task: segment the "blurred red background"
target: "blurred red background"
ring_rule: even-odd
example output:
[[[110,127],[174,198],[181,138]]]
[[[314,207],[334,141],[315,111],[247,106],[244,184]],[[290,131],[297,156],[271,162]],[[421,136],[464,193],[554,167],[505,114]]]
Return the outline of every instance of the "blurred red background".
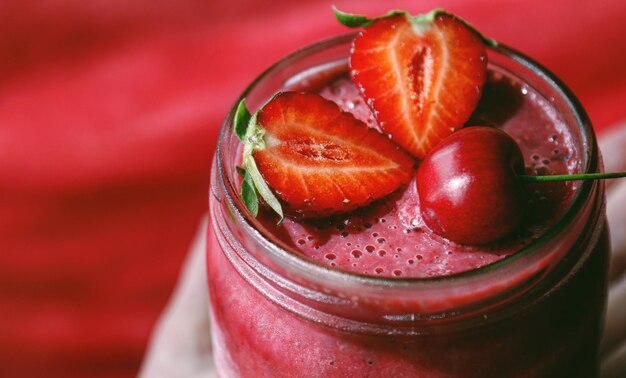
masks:
[[[0,4],[0,377],[135,376],[152,328],[170,293],[199,219],[206,210],[209,166],[217,131],[226,112],[245,85],[271,63],[300,46],[346,31],[332,16],[331,4],[350,12],[378,15],[394,7],[418,13],[440,6],[467,19],[487,35],[527,53],[556,73],[577,93],[600,133],[626,117],[626,2],[620,0],[590,1],[544,0],[398,1],[376,2],[350,1],[262,1],[168,0],[3,0]]]

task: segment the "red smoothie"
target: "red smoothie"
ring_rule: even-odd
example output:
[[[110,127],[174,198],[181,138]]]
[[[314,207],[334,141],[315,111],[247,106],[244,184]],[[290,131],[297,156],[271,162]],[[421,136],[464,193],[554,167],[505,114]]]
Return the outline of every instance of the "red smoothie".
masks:
[[[527,186],[526,218],[521,228],[509,237],[484,246],[462,246],[436,235],[423,223],[414,181],[390,196],[352,213],[319,220],[300,221],[287,218],[279,225],[274,214],[262,209],[257,220],[247,218],[241,206],[228,207],[235,199],[237,146],[230,138],[230,163],[214,164],[207,262],[210,289],[214,352],[221,377],[388,377],[594,376],[597,372],[597,349],[606,293],[606,229],[604,225],[601,184],[556,183]],[[483,96],[468,125],[487,125],[502,128],[520,144],[528,174],[575,173],[589,168],[588,155],[598,154],[584,150],[584,136],[557,95],[567,97],[567,93],[544,94],[548,89],[525,81],[526,70],[518,74],[494,63],[491,67]],[[333,48],[332,44],[292,57],[284,73],[277,66],[267,75],[279,89],[316,91],[375,128],[375,120],[347,75],[344,60],[331,60],[325,50]],[[503,63],[513,51],[489,52]],[[225,175],[232,178],[230,187],[221,183]],[[330,63],[320,65],[320,53]],[[310,67],[302,62],[312,56]],[[259,93],[260,104],[268,95]],[[340,39],[333,44],[346,47]]]

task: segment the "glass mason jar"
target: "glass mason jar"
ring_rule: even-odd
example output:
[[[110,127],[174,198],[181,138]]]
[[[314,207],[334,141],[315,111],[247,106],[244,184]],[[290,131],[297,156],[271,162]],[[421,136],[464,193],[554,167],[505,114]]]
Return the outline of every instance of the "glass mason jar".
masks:
[[[207,259],[213,344],[217,367],[221,377],[418,377],[515,377],[593,377],[598,373],[598,352],[605,307],[607,288],[608,235],[604,212],[604,188],[601,180],[581,183],[564,215],[547,233],[520,251],[496,263],[464,273],[434,278],[387,278],[359,275],[324,266],[302,255],[291,252],[248,213],[238,195],[236,167],[240,144],[233,132],[233,108],[224,121],[212,169]],[[581,171],[594,172],[602,169],[600,156],[589,120],[576,98],[557,78],[532,60],[505,46],[488,48],[489,68],[523,82],[549,101],[572,131]],[[315,44],[298,51],[275,64],[255,80],[242,95],[253,111],[276,92],[312,67],[345,68],[353,33]]]

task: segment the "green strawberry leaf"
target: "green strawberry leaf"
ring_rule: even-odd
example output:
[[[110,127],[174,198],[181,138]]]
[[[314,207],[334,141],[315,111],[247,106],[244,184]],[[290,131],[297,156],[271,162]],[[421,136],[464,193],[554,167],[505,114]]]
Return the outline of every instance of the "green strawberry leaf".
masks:
[[[269,187],[259,171],[253,156],[254,151],[265,149],[265,130],[256,123],[258,112],[251,116],[245,105],[244,98],[238,105],[235,115],[235,132],[244,145],[243,148],[243,167],[237,167],[237,172],[243,176],[243,180],[241,190],[241,195],[245,205],[254,217],[257,217],[259,206],[259,196],[280,216],[279,223],[283,220],[284,216],[281,204]]]
[[[239,140],[243,141],[250,123],[251,115],[246,106],[244,97],[239,103],[236,109],[234,120],[234,131]]]
[[[427,13],[414,16],[411,16],[408,12],[399,10],[393,10],[382,16],[373,18],[367,18],[366,16],[346,13],[341,11],[334,7],[333,6],[333,11],[338,21],[345,26],[352,28],[358,28],[367,26],[378,20],[399,15],[404,15],[414,25],[419,28],[428,23],[433,22],[436,16],[444,14],[455,18],[459,20],[469,28],[479,35],[485,44],[492,46],[496,46],[499,44],[495,40],[488,38],[465,20],[453,14],[442,9],[435,9]]]
[[[395,10],[389,11],[386,15],[379,17],[373,18],[371,19],[363,15],[359,15],[343,12],[339,10],[335,7],[333,7],[333,11],[337,20],[345,26],[352,28],[366,27],[377,20],[388,17],[392,17],[400,14],[404,14],[408,16],[408,13],[405,11]]]
[[[284,216],[281,205],[269,187],[259,171],[252,155],[245,158],[244,164],[246,168],[246,175],[250,176],[253,184],[258,193],[264,201],[280,216],[279,223],[283,221]]]
[[[241,195],[244,203],[253,216],[256,217],[258,213],[259,203],[253,180],[250,174],[246,170],[244,176],[241,188]]]
[[[333,11],[336,18],[342,25],[352,28],[364,27],[372,23],[373,21],[362,15],[351,14],[343,12],[334,7],[333,6]]]
[[[492,46],[496,46],[499,44],[494,40],[487,37],[483,34],[476,28],[468,22],[462,18],[455,15],[443,9],[435,9],[427,13],[418,15],[412,17],[408,16],[409,21],[414,25],[418,27],[421,23],[421,25],[433,22],[436,16],[441,15],[446,15],[454,18],[458,20],[464,24],[468,28],[475,32],[482,40],[484,44]]]
[[[244,176],[245,178],[246,171],[244,167],[238,166],[236,168],[237,173],[243,178]]]

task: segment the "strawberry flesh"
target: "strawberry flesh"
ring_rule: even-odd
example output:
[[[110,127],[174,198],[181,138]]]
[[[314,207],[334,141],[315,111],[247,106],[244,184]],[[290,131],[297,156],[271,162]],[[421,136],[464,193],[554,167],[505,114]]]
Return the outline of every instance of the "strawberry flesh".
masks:
[[[486,77],[487,61],[485,46],[479,34],[460,20],[449,14],[437,14],[432,20],[413,18],[403,14],[378,19],[368,26],[354,39],[350,60],[352,78],[373,111],[381,128],[392,137],[394,141],[415,156],[421,159],[441,140],[463,126],[478,103]]]
[[[341,111],[335,103],[313,93],[284,92],[277,95],[257,113],[256,124],[264,130],[265,147],[254,151],[252,155],[261,174],[276,196],[285,206],[286,213],[305,217],[321,217],[353,210],[389,194],[410,181],[414,171],[414,160],[386,137],[355,118],[349,113]]]

